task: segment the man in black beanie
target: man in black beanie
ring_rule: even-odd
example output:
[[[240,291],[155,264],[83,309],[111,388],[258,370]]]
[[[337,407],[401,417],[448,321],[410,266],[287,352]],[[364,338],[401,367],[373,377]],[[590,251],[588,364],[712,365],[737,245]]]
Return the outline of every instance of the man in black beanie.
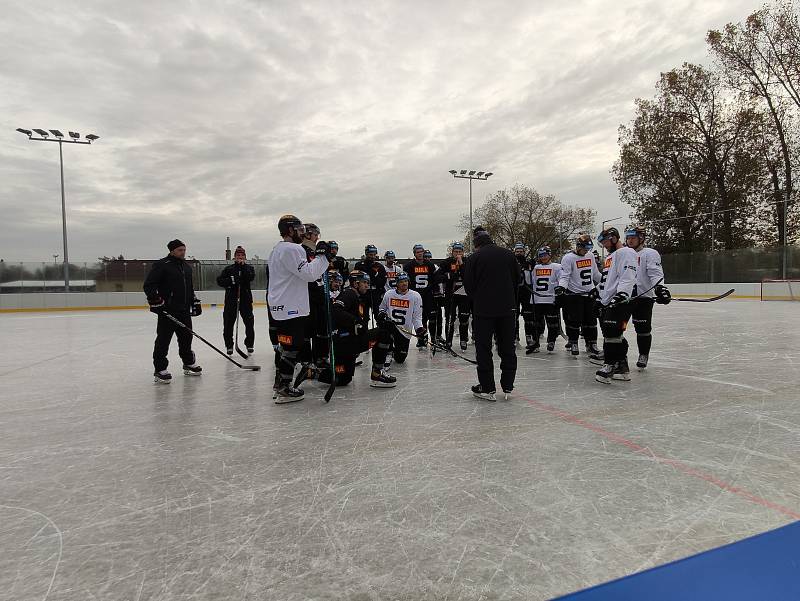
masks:
[[[254,327],[253,300],[251,288],[251,283],[255,278],[254,266],[246,264],[246,250],[241,246],[237,246],[234,252],[234,264],[227,266],[217,278],[217,284],[225,290],[225,298],[223,316],[223,337],[228,355],[232,355],[234,346],[233,335],[234,325],[237,319],[237,309],[242,318],[245,328],[245,336],[244,343],[249,355],[254,352],[254,342],[255,334]]]
[[[495,337],[501,361],[501,387],[507,398],[513,389],[517,364],[515,348],[517,293],[520,274],[519,264],[510,250],[496,246],[488,233],[481,225],[473,231],[473,253],[467,257],[464,267],[464,287],[472,302],[473,328],[476,350],[478,385],[472,387],[473,394],[478,398],[494,401],[496,390],[492,352],[492,342]]]
[[[177,337],[180,356],[183,362],[184,374],[188,376],[199,376],[203,369],[195,363],[195,355],[192,349],[192,334],[168,318],[163,312],[167,312],[189,328],[192,327],[191,317],[200,315],[202,311],[201,305],[194,292],[191,267],[185,262],[186,245],[176,238],[168,243],[169,254],[164,258],[154,263],[145,280],[143,287],[151,311],[158,316],[156,337],[153,355],[155,382],[169,384],[173,376],[167,371],[168,363],[167,355],[173,334]]]

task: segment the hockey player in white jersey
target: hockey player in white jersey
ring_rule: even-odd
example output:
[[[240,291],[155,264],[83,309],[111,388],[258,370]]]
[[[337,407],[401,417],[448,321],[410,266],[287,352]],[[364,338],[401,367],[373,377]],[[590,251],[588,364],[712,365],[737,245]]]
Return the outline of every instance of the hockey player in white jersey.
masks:
[[[647,367],[652,341],[652,316],[654,303],[667,304],[671,301],[671,294],[664,284],[664,275],[660,254],[655,249],[645,246],[646,230],[641,226],[629,226],[625,231],[625,237],[626,245],[636,251],[638,257],[636,294],[641,295],[632,301],[632,319],[636,333],[639,356],[636,365],[641,371]]]
[[[386,292],[382,300],[377,317],[377,322],[381,325],[391,323],[411,331],[419,337],[425,336],[426,330],[423,326],[423,301],[421,295],[417,292],[409,289],[409,276],[404,272],[398,275],[396,279],[396,288]],[[409,343],[411,336],[394,327],[392,329],[392,351],[394,359],[397,363],[403,363],[408,355]]]
[[[539,352],[540,345],[539,340],[547,324],[547,352],[553,352],[560,330],[560,319],[559,310],[556,304],[555,289],[558,283],[562,268],[560,264],[552,261],[552,251],[547,245],[537,250],[537,262],[531,272],[531,276],[534,292],[533,297],[536,332],[533,347],[526,350],[526,354]]]
[[[564,313],[565,327],[571,354],[575,357],[579,356],[578,340],[581,333],[583,334],[587,354],[600,354],[597,345],[597,320],[593,306],[598,294],[596,288],[602,277],[592,253],[593,244],[590,235],[582,234],[576,239],[575,250],[565,254],[561,261],[561,271],[555,293],[560,298]]]
[[[609,254],[605,258],[603,272],[599,286],[600,295],[596,305],[600,315],[600,324],[604,336],[603,349],[603,367],[596,372],[595,380],[608,384],[613,380],[630,381],[630,372],[627,360],[628,344],[624,337],[624,332],[631,316],[632,302],[637,275],[637,256],[634,250],[623,245],[618,230],[613,226],[602,231],[598,239]],[[592,358],[597,359],[594,354]]]
[[[384,254],[384,265],[387,279],[385,286],[385,291],[393,290],[396,286],[396,279],[398,275],[404,272],[400,263],[396,261],[396,256],[394,250],[387,250]]]

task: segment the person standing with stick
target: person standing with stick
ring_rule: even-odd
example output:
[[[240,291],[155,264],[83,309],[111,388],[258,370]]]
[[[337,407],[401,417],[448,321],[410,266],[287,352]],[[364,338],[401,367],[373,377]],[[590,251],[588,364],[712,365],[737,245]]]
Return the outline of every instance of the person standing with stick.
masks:
[[[492,342],[495,337],[501,361],[501,387],[507,399],[513,389],[517,365],[515,341],[520,271],[519,265],[512,251],[497,246],[486,231],[480,226],[474,230],[473,247],[477,250],[466,258],[464,269],[464,288],[472,300],[473,316],[473,328],[476,350],[478,385],[472,387],[473,394],[478,398],[494,401],[496,391],[492,353]]]
[[[235,324],[240,314],[245,327],[245,335],[244,344],[249,355],[254,352],[254,341],[255,337],[253,307],[253,300],[251,288],[251,283],[255,278],[254,266],[246,264],[246,250],[241,246],[237,246],[234,253],[234,264],[227,266],[217,278],[217,284],[225,290],[225,299],[223,315],[223,338],[226,349],[228,355],[232,355],[234,348],[233,332]]]

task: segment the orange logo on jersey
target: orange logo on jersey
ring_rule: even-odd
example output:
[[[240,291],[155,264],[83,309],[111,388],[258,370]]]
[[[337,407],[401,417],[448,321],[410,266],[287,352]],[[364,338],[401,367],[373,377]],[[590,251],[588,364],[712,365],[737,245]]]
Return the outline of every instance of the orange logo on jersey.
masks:
[[[406,308],[406,309],[410,307],[410,301],[402,299],[392,298],[390,301],[390,306],[395,307]]]
[[[283,335],[279,334],[278,336],[278,340],[279,344],[289,345],[290,346],[292,345],[293,337],[289,335]]]
[[[604,262],[604,268],[606,269],[611,267],[612,263],[612,257],[610,256],[606,258]]]
[[[536,275],[539,276],[549,276],[553,273],[551,268],[545,269],[541,269],[537,268],[536,271]]]
[[[427,266],[418,266],[414,267],[414,273],[417,274],[424,274],[428,272],[428,270]]]
[[[358,310],[359,316],[363,317],[364,315],[364,306],[361,304],[358,305]]]
[[[576,261],[576,267],[581,268],[587,267],[591,267],[593,260],[591,259],[583,259]]]
[[[387,271],[387,274],[388,278],[392,279],[396,277],[398,272],[396,271]]]
[[[451,266],[451,271],[456,271],[458,270],[460,266],[458,264],[454,263],[452,263]]]
[[[346,372],[346,369],[344,365],[341,365],[337,364],[335,368],[336,373],[338,374],[342,374]]]

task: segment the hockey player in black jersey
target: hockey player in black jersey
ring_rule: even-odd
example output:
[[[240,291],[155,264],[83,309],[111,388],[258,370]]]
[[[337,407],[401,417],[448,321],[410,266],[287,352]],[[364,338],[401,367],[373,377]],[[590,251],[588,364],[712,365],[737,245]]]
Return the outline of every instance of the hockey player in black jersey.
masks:
[[[333,342],[336,361],[335,369],[338,386],[344,386],[352,381],[355,371],[356,358],[359,354],[372,348],[372,368],[370,378],[370,386],[384,388],[396,386],[396,378],[387,374],[384,366],[391,344],[391,335],[390,324],[380,324],[375,328],[369,329],[370,278],[365,274],[354,270],[351,274],[351,286],[342,290],[332,302],[331,307],[335,329]],[[331,370],[323,370],[319,376],[319,381],[331,383]]]
[[[531,275],[534,264],[526,255],[526,250],[523,243],[515,243],[514,254],[520,269],[520,277],[517,314],[522,316],[523,320],[526,343],[526,351],[529,355],[538,345],[538,341],[533,295],[531,291],[535,286]],[[519,340],[519,319],[517,319],[516,328],[516,339]]]
[[[429,331],[431,322],[435,325],[435,304],[433,294],[433,287],[436,267],[431,260],[424,258],[425,248],[420,244],[415,244],[413,248],[414,259],[405,264],[403,268],[410,278],[410,289],[415,291],[421,295],[423,302],[423,324]],[[423,349],[427,347],[427,337],[418,337],[417,348]]]
[[[443,345],[445,341],[442,337],[443,331],[443,321],[442,314],[445,309],[445,300],[444,287],[439,278],[439,265],[434,262],[434,273],[430,287],[432,298],[432,303],[428,326],[430,330],[432,340],[436,341],[438,344]],[[425,249],[423,253],[423,260],[433,262],[433,256],[431,250]]]
[[[245,336],[244,343],[248,353],[252,355],[255,337],[253,307],[253,298],[251,288],[251,283],[255,278],[255,271],[253,266],[246,263],[246,250],[241,246],[237,246],[234,255],[234,264],[226,266],[217,278],[217,284],[225,290],[225,297],[223,315],[223,339],[228,355],[232,355],[234,348],[234,325],[238,317],[237,312],[241,315],[245,328]]]
[[[337,241],[329,241],[328,244],[330,254],[333,258],[331,263],[333,268],[338,271],[344,280],[347,280],[349,276],[349,264],[347,260],[338,255],[339,247]]]
[[[369,244],[365,246],[364,258],[356,263],[353,269],[366,274],[369,278],[369,289],[368,293],[370,310],[375,314],[379,305],[385,289],[387,279],[386,270],[382,264],[378,261],[378,250],[375,245]]]
[[[438,281],[444,286],[445,296],[445,342],[448,347],[452,345],[454,335],[456,318],[458,318],[458,327],[460,346],[462,350],[466,350],[469,333],[470,300],[465,291],[463,281],[464,253],[464,245],[460,242],[454,242],[451,247],[451,256],[439,263],[439,268],[436,274]]]

